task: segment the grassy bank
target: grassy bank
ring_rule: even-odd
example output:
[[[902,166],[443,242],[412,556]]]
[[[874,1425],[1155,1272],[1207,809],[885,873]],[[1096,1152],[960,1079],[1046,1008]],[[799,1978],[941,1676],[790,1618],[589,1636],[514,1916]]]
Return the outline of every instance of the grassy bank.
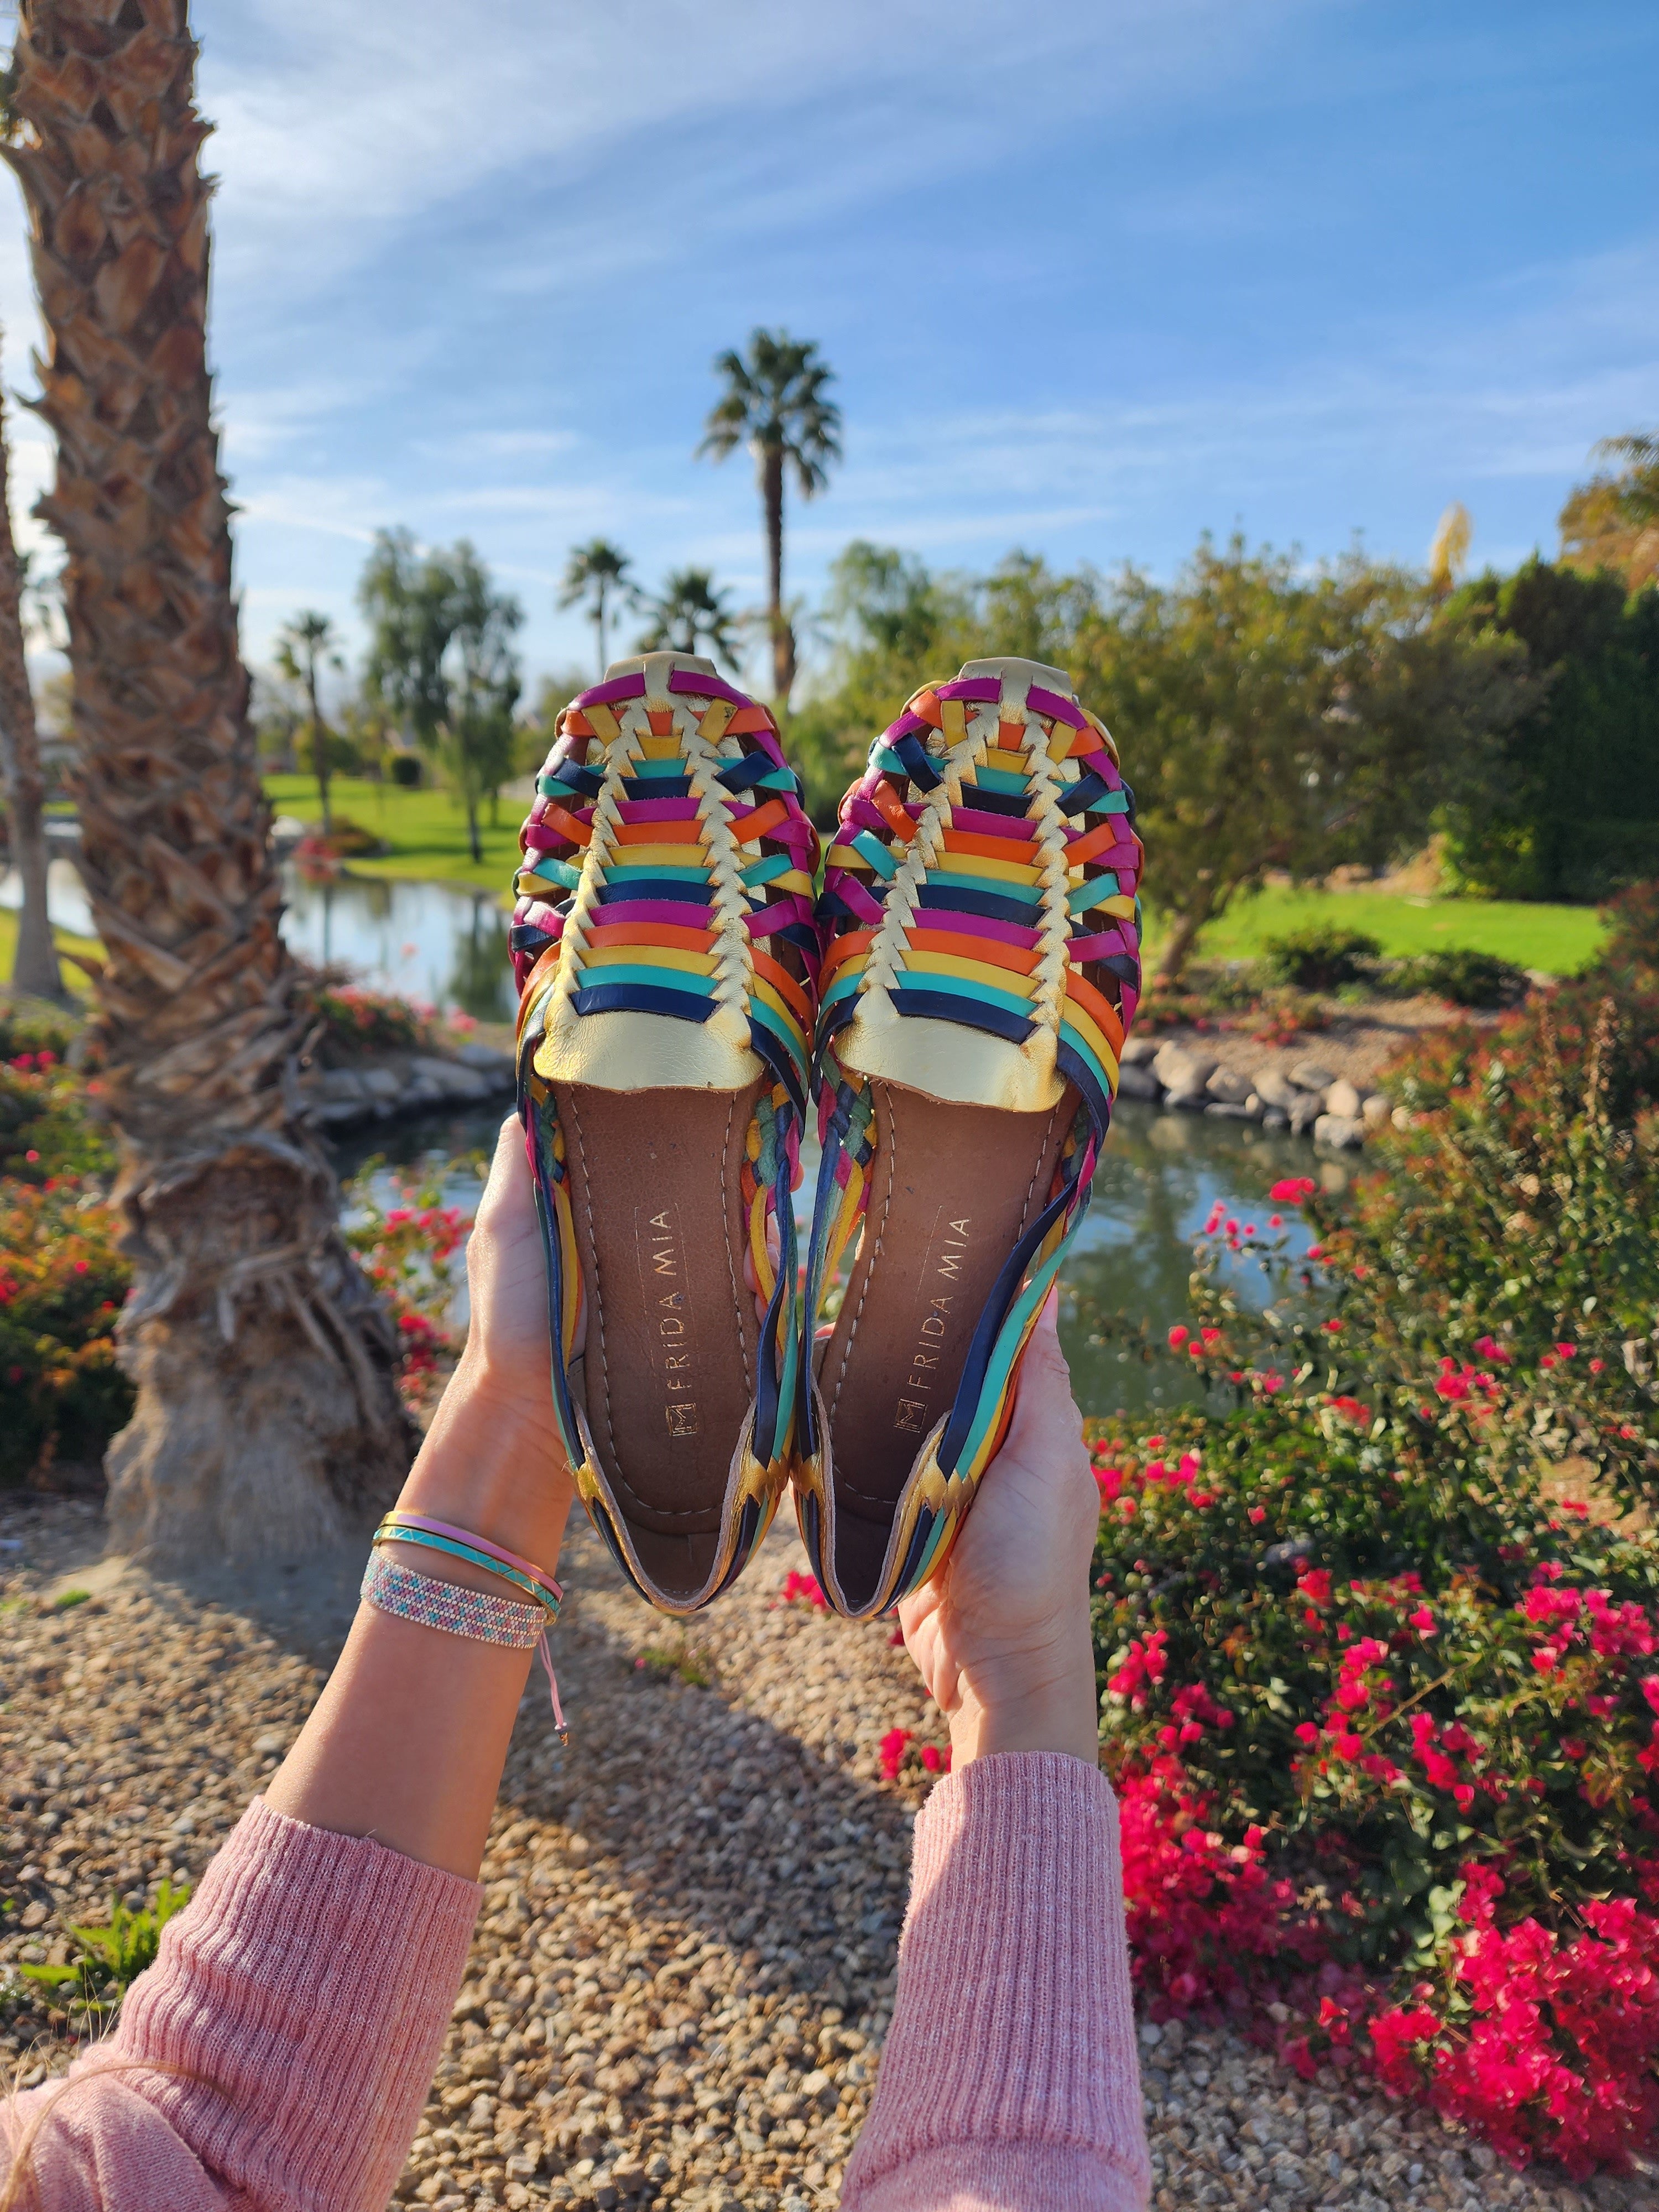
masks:
[[[9,981],[15,961],[18,927],[16,912],[13,909],[0,908],[0,981]],[[91,958],[98,956],[101,949],[95,940],[82,938],[58,928],[53,934],[61,954],[82,953]],[[88,981],[83,972],[66,959],[62,969],[69,988],[77,995],[85,995],[90,988]]]
[[[519,801],[502,799],[498,825],[490,827],[487,802],[479,824],[483,861],[475,865],[469,853],[465,811],[447,791],[426,787],[413,789],[349,777],[331,780],[331,803],[335,814],[347,816],[390,847],[385,858],[352,860],[351,872],[362,876],[460,882],[495,890],[507,899],[518,856],[518,831],[525,810]],[[264,788],[274,810],[310,822],[319,817],[317,785],[312,776],[278,775],[265,777]]]
[[[1218,960],[1259,956],[1268,939],[1316,925],[1358,930],[1375,937],[1388,957],[1401,957],[1436,951],[1465,949],[1489,953],[1521,967],[1564,975],[1577,973],[1595,957],[1607,933],[1595,908],[1455,898],[1415,898],[1362,890],[1349,891],[1270,888],[1236,905],[1201,934],[1202,956]],[[1148,936],[1154,960],[1159,934],[1155,914]]]

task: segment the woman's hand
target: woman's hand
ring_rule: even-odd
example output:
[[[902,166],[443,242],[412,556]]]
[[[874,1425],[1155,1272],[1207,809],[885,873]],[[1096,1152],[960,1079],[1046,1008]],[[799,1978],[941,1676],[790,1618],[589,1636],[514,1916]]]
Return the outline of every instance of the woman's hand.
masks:
[[[951,1722],[954,1767],[999,1751],[1047,1750],[1068,1753],[1093,1765],[1098,1756],[1098,1715],[1089,1609],[1089,1573],[1100,1502],[1056,1329],[1057,1297],[1050,1297],[1024,1358],[1012,1420],[1003,1447],[986,1471],[972,1511],[943,1573],[900,1604],[904,1640],[930,1693]]]

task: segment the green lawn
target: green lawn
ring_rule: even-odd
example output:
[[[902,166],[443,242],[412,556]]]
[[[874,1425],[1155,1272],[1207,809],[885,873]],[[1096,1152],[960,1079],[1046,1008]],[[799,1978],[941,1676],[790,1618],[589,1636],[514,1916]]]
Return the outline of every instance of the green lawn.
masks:
[[[413,789],[349,777],[331,778],[331,803],[334,813],[348,817],[392,848],[386,858],[351,860],[350,871],[356,875],[464,882],[495,890],[507,899],[519,856],[517,838],[525,808],[519,801],[501,800],[499,827],[490,828],[487,801],[479,823],[484,860],[475,866],[468,850],[465,811],[446,791],[427,787]],[[272,775],[263,779],[273,811],[314,822],[320,813],[316,781],[309,775]]]
[[[1524,968],[1564,975],[1576,973],[1594,957],[1606,933],[1595,908],[1455,898],[1415,898],[1366,890],[1337,891],[1270,888],[1237,903],[1201,934],[1200,955],[1212,958],[1245,958],[1258,955],[1268,939],[1316,924],[1355,928],[1373,936],[1388,956],[1401,957],[1440,949],[1468,949],[1488,952]],[[1154,915],[1148,934],[1155,949],[1158,927]]]

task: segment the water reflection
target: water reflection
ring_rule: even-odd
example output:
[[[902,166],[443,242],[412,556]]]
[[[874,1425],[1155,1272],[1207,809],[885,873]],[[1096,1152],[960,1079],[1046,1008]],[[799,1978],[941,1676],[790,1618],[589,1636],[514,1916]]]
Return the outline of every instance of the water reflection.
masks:
[[[343,965],[361,984],[444,1011],[460,1010],[484,1021],[511,1022],[515,1007],[506,952],[509,917],[494,894],[464,885],[356,877],[309,878],[290,864],[282,870],[285,901],[283,936],[297,952],[313,963]],[[77,936],[93,935],[89,903],[74,863],[56,858],[49,865],[48,903],[53,924]],[[21,884],[13,870],[0,876],[0,906],[15,908],[21,902]]]
[[[319,964],[341,963],[366,986],[447,1011],[459,1009],[487,1022],[511,1021],[514,1002],[507,953],[507,915],[492,893],[462,886],[353,877],[310,879],[291,866],[283,872],[288,908],[283,923],[284,939],[301,957]]]

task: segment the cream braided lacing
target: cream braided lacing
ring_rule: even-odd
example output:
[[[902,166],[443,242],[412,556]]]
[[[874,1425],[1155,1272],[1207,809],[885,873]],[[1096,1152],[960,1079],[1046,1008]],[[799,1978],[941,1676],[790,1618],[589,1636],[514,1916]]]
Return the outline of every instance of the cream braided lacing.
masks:
[[[715,701],[702,717],[676,703],[677,724],[682,740],[689,780],[700,806],[700,818],[714,894],[715,1008],[709,1024],[730,1042],[743,1048],[750,1043],[750,1024],[746,1010],[753,977],[753,939],[748,927],[748,893],[741,872],[750,861],[735,836],[725,801],[729,795],[717,776],[731,761],[715,748],[734,710],[728,702]]]
[[[580,881],[567,914],[562,935],[556,976],[544,1021],[548,1029],[567,1016],[582,963],[585,939],[605,877],[605,864],[615,848],[623,776],[628,765],[640,757],[641,714],[644,702],[631,702],[620,720],[610,708],[600,706],[585,711],[605,750],[604,781],[593,809],[590,839],[580,867]]]

